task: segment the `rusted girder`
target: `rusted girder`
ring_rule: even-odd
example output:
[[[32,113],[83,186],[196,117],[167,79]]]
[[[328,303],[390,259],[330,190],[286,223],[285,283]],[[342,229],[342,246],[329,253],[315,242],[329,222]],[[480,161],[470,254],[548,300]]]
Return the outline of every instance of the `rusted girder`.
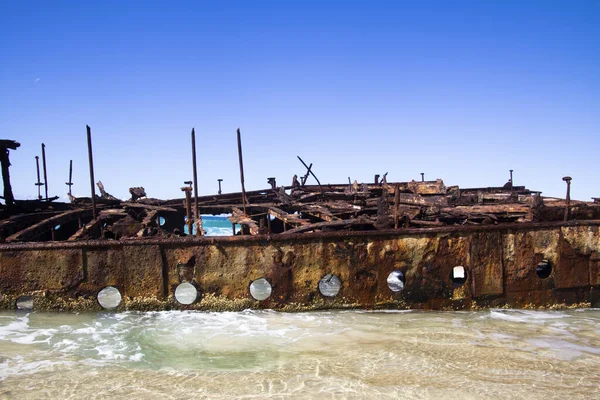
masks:
[[[241,181],[242,195],[243,211],[246,216],[246,196],[244,180],[243,156],[242,152],[241,135],[241,133],[239,127],[237,130],[237,136],[238,154],[239,158],[240,178]]]
[[[57,225],[61,225],[79,218],[88,218],[93,214],[91,209],[86,209],[82,210],[73,210],[65,212],[55,216],[53,216],[26,228],[6,238],[6,242],[23,241],[28,241],[35,240],[36,237],[45,232],[53,229]]]
[[[564,217],[564,221],[568,220],[570,216],[570,186],[572,178],[570,176],[566,176],[561,179],[567,183],[566,201]]]
[[[44,180],[45,196],[45,200],[48,201],[48,190],[47,171],[46,164],[45,147],[46,147],[44,143],[41,144],[42,152],[42,156],[43,170]]]
[[[322,190],[320,182],[316,176],[312,171],[312,162],[309,168],[299,155],[297,157],[300,161],[307,169],[307,174],[310,173],[315,179],[316,180],[319,187],[320,192],[322,193]],[[302,185],[303,187],[305,183],[305,179]]]
[[[69,181],[65,183],[68,187],[69,188],[68,195],[72,197],[72,193],[71,188],[73,184],[72,181],[72,172],[73,162],[74,161],[70,160],[69,173]]]
[[[83,239],[94,239],[98,235],[102,228],[103,223],[109,224],[115,220],[127,217],[128,215],[125,211],[118,209],[109,209],[100,211],[98,218],[92,220],[81,228],[67,239],[69,241],[75,241]]]
[[[127,202],[120,202],[121,206],[128,208],[141,208],[150,210],[154,210],[174,213],[178,210],[172,207],[145,204],[141,203]]]
[[[311,216],[321,219],[325,221],[332,221],[339,220],[339,218],[335,216],[326,208],[319,204],[315,204],[313,205],[309,204],[302,208],[302,213]]]
[[[305,224],[302,226],[288,230],[281,235],[288,235],[311,231],[318,230],[325,228],[336,228],[341,229],[350,227],[354,225],[373,225],[373,221],[371,221],[362,217],[358,218],[332,221],[330,222],[321,222],[310,224]]]
[[[136,236],[140,237],[144,236],[146,229],[147,228],[156,225],[156,227],[160,227],[160,223],[156,219],[161,217],[158,216],[158,211],[156,210],[150,210],[144,218],[141,223],[142,224],[142,228],[137,232]]]
[[[41,192],[41,186],[43,186],[45,184],[41,182],[40,177],[39,157],[40,156],[35,156],[36,164],[37,177],[37,181],[35,184],[36,187],[37,185],[38,193],[38,199],[40,200],[42,199]]]
[[[308,167],[306,174],[301,178],[301,186],[304,186],[306,182],[311,171],[312,166],[313,164],[311,163]]]
[[[284,222],[284,229],[286,223],[291,225],[298,226],[307,225],[311,222],[306,220],[301,219],[298,215],[288,213],[276,207],[270,206],[272,207],[268,207],[267,212],[270,215]]]
[[[11,165],[9,159],[9,149],[15,150],[20,147],[20,143],[12,140],[0,140],[0,163],[2,171],[2,175],[4,190],[4,198],[7,206],[11,208],[14,204],[14,198],[10,181],[9,166]]]
[[[427,195],[444,195],[447,193],[447,189],[442,180],[438,179],[433,182],[420,182],[412,181],[408,183],[408,187],[412,192],[416,194]]]
[[[254,220],[247,216],[245,212],[237,208],[232,208],[232,216],[228,218],[232,224],[237,224],[249,226],[248,227],[251,235],[257,235],[259,232],[259,227]],[[243,235],[243,228],[242,233]]]
[[[191,193],[192,189],[188,186],[186,186],[181,188],[181,190],[185,192],[185,198],[186,220],[186,224],[188,228],[188,235],[192,236],[193,234],[193,225],[191,207]]]
[[[90,178],[91,194],[91,199],[92,205],[93,219],[96,219],[97,216],[96,207],[94,176],[93,157],[92,143],[91,134],[91,128],[86,124],[87,136],[88,151],[89,165]]]
[[[197,175],[196,154],[195,134],[195,130],[196,129],[192,128],[191,136],[192,144],[192,150],[193,172],[194,196],[194,216],[196,228],[196,236],[203,236],[204,232],[201,219],[199,212],[198,206],[198,179]]]

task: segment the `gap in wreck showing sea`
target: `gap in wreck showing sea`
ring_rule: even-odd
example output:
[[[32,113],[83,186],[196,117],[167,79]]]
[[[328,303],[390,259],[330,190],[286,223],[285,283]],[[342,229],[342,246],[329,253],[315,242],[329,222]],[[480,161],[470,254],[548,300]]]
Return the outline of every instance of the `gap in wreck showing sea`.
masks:
[[[55,313],[0,311],[0,398],[17,399],[59,398],[64,399],[136,398],[145,399],[184,398],[229,399],[233,398],[354,399],[374,398],[477,399],[600,399],[600,310],[537,311],[495,309],[475,312],[327,311],[303,313],[283,313],[270,310],[215,313],[186,311],[101,313]]]
[[[201,215],[203,228],[205,231],[205,236],[229,236],[233,234],[232,228],[232,224],[228,218],[231,215],[223,214],[215,216],[211,215]],[[186,224],[184,227],[184,233],[189,235],[189,230]],[[236,232],[239,232],[240,228],[241,228],[239,224],[236,224]],[[192,229],[194,235],[196,232],[195,225]]]

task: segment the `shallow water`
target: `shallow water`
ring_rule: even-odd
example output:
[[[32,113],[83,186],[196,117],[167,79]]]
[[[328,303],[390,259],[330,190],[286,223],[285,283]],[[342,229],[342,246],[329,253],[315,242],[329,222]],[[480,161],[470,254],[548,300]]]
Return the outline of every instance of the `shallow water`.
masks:
[[[343,311],[300,313],[293,314],[268,311],[249,311],[233,313],[173,312],[133,313],[40,313],[0,312],[0,398],[38,399],[43,398],[208,398],[212,399],[229,398],[386,398],[471,399],[490,398],[507,399],[600,398],[600,310],[552,311],[488,310],[477,312],[385,312]]]

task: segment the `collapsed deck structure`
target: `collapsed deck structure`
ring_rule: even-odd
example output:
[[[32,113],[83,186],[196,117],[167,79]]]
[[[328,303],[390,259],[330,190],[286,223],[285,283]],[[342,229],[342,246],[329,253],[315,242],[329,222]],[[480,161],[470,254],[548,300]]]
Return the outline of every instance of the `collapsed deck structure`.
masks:
[[[275,178],[268,178],[270,187],[265,190],[192,197],[191,181],[181,188],[185,198],[166,200],[148,198],[142,187],[130,188],[131,198],[123,201],[110,195],[99,181],[100,196],[73,198],[69,204],[47,199],[20,201],[7,197],[5,180],[5,204],[0,211],[0,307],[48,310],[94,310],[102,307],[137,310],[187,309],[236,310],[247,308],[270,308],[288,310],[306,310],[328,308],[399,308],[458,309],[480,307],[543,307],[599,304],[600,283],[600,203],[548,198],[521,186],[513,186],[512,177],[504,186],[481,188],[447,187],[441,179],[391,183],[377,175],[372,183],[359,183],[306,185],[312,167],[303,163],[308,171],[299,181],[295,176],[291,186],[278,187]],[[233,235],[217,237],[205,236],[200,215],[229,215]]]

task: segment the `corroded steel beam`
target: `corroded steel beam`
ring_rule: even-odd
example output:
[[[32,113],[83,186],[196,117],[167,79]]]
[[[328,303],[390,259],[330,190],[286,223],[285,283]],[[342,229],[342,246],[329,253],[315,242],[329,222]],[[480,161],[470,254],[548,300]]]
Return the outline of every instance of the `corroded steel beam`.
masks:
[[[247,225],[251,235],[257,235],[259,232],[259,227],[254,220],[251,219],[246,213],[239,209],[234,207],[232,210],[232,216],[228,218],[232,224]]]
[[[298,215],[288,213],[276,207],[271,206],[267,208],[267,213],[284,222],[285,223],[297,226],[307,225],[311,222],[306,220],[300,219]]]
[[[83,226],[67,239],[69,241],[75,241],[80,240],[89,236],[93,236],[99,232],[102,228],[102,224],[109,223],[122,218],[128,216],[128,214],[121,210],[110,209],[108,210],[102,210],[99,216],[94,220],[93,218],[90,222]]]
[[[2,171],[2,175],[4,191],[3,193],[6,204],[8,207],[12,207],[14,204],[14,197],[12,191],[10,180],[9,167],[11,165],[9,159],[9,149],[15,150],[20,147],[20,143],[12,140],[0,140],[0,166]]]
[[[0,230],[4,235],[4,237],[12,235],[17,232],[43,220],[61,213],[60,211],[46,211],[30,214],[21,214],[15,215],[4,220],[0,221]]]
[[[45,199],[47,202],[49,198],[48,195],[48,190],[47,169],[46,164],[45,147],[46,147],[44,143],[41,144],[42,154],[42,161],[43,167],[44,183],[45,195]]]
[[[172,238],[152,237],[133,239],[125,238],[117,241],[109,240],[91,240],[76,242],[18,242],[0,243],[0,252],[7,250],[19,250],[68,249],[86,247],[109,247],[125,245],[129,246],[162,245],[184,246],[202,244],[226,245],[232,243],[242,243],[249,244],[267,241],[275,243],[279,242],[300,241],[311,239],[362,238],[377,238],[414,236],[420,234],[455,234],[460,235],[477,232],[485,232],[508,231],[512,232],[533,231],[563,227],[567,228],[580,227],[593,227],[600,226],[600,220],[577,221],[573,220],[566,223],[561,221],[543,222],[507,223],[496,225],[475,225],[449,226],[439,226],[428,228],[406,228],[369,231],[351,231],[317,232],[305,234],[238,236],[216,236],[187,238],[183,237]]]
[[[89,218],[93,213],[91,209],[85,209],[83,210],[72,210],[53,216],[33,225],[21,230],[5,239],[9,242],[35,240],[36,237],[43,233],[52,229],[57,225],[59,225],[81,218]]]
[[[87,138],[88,149],[89,169],[90,176],[91,196],[92,209],[93,215],[93,219],[96,219],[97,215],[96,210],[95,188],[94,179],[93,154],[91,132],[91,128],[86,124]]]

